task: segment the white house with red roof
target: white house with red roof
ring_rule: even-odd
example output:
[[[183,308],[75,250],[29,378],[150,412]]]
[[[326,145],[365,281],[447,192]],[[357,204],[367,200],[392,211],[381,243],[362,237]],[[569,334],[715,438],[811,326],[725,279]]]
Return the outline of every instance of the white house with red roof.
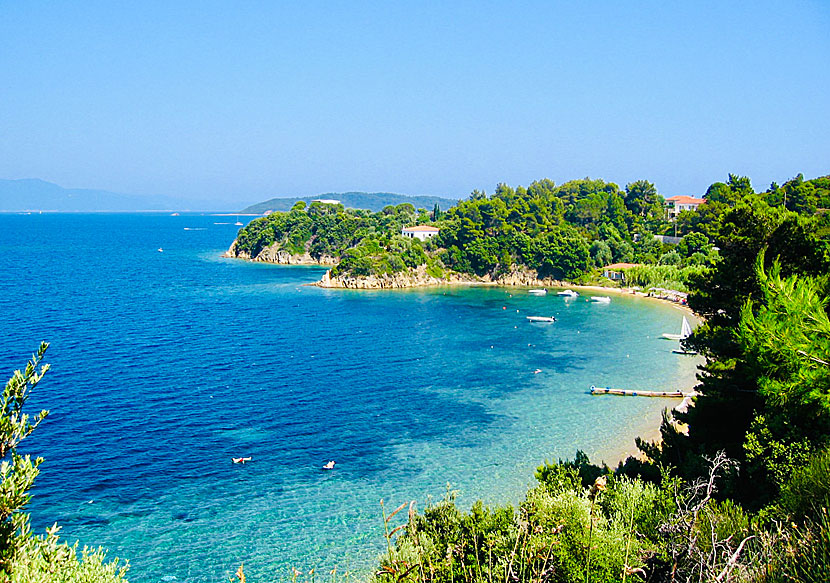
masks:
[[[418,225],[410,227],[404,227],[401,232],[402,236],[410,238],[417,238],[423,241],[437,235],[440,231],[440,229],[435,227],[422,225]]]
[[[706,202],[705,199],[682,195],[677,195],[666,199],[668,214],[670,219],[676,218],[682,211],[696,211],[700,205]]]

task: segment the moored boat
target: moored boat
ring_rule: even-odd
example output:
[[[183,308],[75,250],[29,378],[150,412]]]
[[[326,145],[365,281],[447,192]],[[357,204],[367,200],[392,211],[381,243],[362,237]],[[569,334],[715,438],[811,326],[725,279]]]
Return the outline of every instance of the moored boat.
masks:
[[[680,334],[676,334],[666,333],[662,334],[663,339],[676,340],[682,340],[690,336],[692,332],[691,327],[686,317],[684,315],[683,317]]]
[[[556,321],[555,317],[551,316],[552,317],[534,316],[527,316],[527,320],[530,322],[554,322]]]
[[[565,290],[561,291],[560,291],[556,294],[559,296],[570,298],[578,297],[578,293],[572,290],[568,289]]]

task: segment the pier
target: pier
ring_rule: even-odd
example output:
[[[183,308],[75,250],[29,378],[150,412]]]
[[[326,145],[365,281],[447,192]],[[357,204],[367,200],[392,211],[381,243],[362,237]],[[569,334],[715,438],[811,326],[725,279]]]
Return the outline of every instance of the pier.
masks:
[[[593,395],[599,395],[606,394],[624,396],[664,397],[673,398],[682,398],[694,396],[694,393],[685,393],[682,391],[659,391],[641,390],[621,389],[606,387],[597,387],[592,385],[589,392]]]

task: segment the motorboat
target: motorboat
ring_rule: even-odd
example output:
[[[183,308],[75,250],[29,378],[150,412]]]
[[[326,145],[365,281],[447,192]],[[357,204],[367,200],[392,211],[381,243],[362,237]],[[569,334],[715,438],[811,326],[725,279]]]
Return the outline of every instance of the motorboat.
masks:
[[[534,295],[542,296],[547,294],[547,290],[545,289],[532,289],[528,291],[529,294]]]
[[[590,301],[597,303],[609,303],[611,302],[611,298],[607,296],[591,296]]]
[[[552,317],[536,316],[527,316],[527,320],[530,322],[546,322],[551,323],[556,321],[555,317],[551,316]]]
[[[578,297],[579,294],[572,290],[569,289],[558,292],[557,295],[560,296],[567,298],[573,298]]]

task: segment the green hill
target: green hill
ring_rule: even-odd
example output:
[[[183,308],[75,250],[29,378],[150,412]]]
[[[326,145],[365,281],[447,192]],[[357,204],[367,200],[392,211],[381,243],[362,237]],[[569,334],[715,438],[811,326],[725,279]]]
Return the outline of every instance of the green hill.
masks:
[[[275,198],[250,206],[240,211],[244,214],[262,214],[269,210],[274,211],[288,211],[298,201],[302,200],[308,204],[313,200],[322,199],[330,199],[337,200],[347,208],[364,209],[378,212],[387,206],[393,206],[404,203],[410,203],[416,208],[423,208],[431,211],[437,203],[441,209],[448,209],[459,201],[454,199],[430,196],[411,196],[389,193],[346,192],[348,193],[329,193],[304,197]]]

